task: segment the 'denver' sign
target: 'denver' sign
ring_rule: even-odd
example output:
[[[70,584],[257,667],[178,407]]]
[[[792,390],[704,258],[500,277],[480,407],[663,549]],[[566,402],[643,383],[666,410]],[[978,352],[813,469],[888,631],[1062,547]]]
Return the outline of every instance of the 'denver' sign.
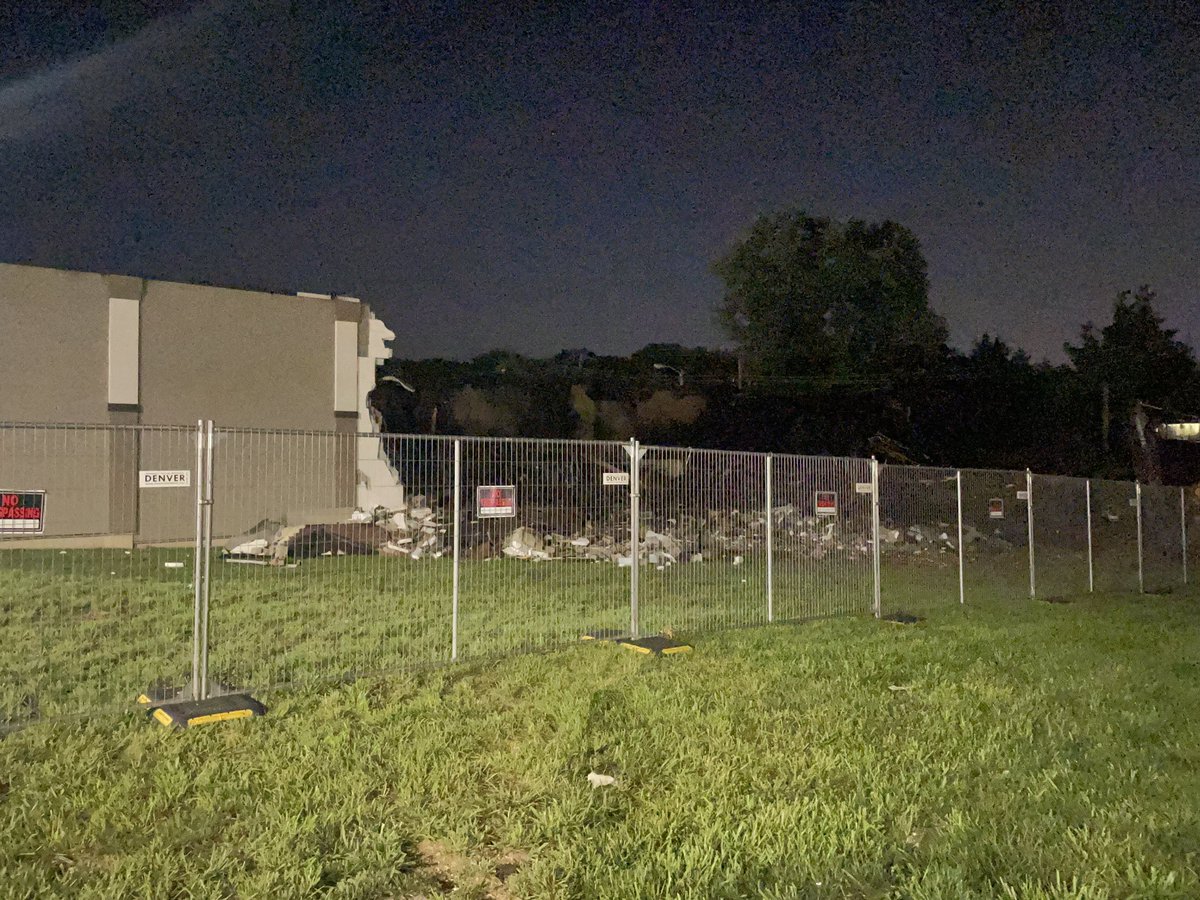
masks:
[[[44,530],[45,491],[37,490],[0,490],[0,534],[42,534]]]

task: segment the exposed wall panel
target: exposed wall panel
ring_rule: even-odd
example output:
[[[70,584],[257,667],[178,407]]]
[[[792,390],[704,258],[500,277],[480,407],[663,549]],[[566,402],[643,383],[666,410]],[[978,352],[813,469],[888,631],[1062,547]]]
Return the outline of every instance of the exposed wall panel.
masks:
[[[139,334],[140,304],[137,299],[109,298],[108,335],[108,404],[136,405],[139,401]]]
[[[334,333],[334,411],[356,413],[359,405],[357,384],[358,366],[358,322],[336,321]]]

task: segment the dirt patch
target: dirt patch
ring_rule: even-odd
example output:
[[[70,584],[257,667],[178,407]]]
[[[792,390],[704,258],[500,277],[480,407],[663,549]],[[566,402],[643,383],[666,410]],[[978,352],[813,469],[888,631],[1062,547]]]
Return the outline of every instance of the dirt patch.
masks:
[[[482,889],[487,900],[512,900],[513,896],[505,883],[529,861],[529,855],[522,850],[507,851],[488,863],[473,859],[449,848],[439,841],[423,840],[417,846],[417,850],[424,862],[425,867],[443,892],[448,893],[460,888],[476,891]]]

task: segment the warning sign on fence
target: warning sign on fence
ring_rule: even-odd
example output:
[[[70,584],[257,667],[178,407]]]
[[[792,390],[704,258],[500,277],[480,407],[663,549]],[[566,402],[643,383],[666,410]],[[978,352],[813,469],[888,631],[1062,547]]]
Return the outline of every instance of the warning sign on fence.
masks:
[[[0,534],[42,534],[44,530],[45,498],[45,491],[35,490],[22,490],[12,491],[2,490],[0,494]]]
[[[1002,498],[991,498],[988,502],[988,510],[989,518],[1000,519],[1004,519],[1004,502]]]
[[[836,492],[828,491],[817,491],[815,494],[815,514],[818,516],[835,516],[837,513],[837,496]]]
[[[477,489],[477,512],[479,518],[499,518],[516,517],[515,485],[480,485]]]

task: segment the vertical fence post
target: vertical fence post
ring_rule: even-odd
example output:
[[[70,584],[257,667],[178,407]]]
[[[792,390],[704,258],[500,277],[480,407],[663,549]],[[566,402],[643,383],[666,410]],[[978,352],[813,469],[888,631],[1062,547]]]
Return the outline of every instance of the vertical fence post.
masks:
[[[873,611],[876,618],[881,618],[882,614],[880,551],[879,470],[878,460],[872,455],[871,462],[871,494],[872,512],[871,516],[872,536],[873,574]]]
[[[212,552],[214,453],[214,422],[208,419],[205,425],[204,508],[203,524],[202,605],[202,613],[200,625],[201,645],[199,699],[207,699],[209,695],[208,661],[209,651],[209,622],[211,573],[210,568]]]
[[[1142,520],[1142,512],[1141,489],[1140,480],[1135,481],[1135,494],[1137,538],[1138,572],[1139,593],[1144,593],[1143,537]]]
[[[451,660],[456,661],[458,656],[459,606],[460,582],[461,514],[461,440],[455,439],[453,445],[453,516],[452,539],[453,543],[452,560],[452,609]]]
[[[1091,494],[1091,488],[1090,479],[1085,480],[1086,492],[1086,512],[1087,534],[1087,552],[1089,593],[1094,592],[1094,573],[1092,517]]]
[[[1184,585],[1188,585],[1188,574],[1187,533],[1186,506],[1185,489],[1180,486],[1180,508],[1181,542],[1182,580]]]
[[[194,545],[193,586],[194,599],[192,640],[191,700],[200,700],[201,656],[201,625],[203,590],[204,521],[205,481],[204,477],[205,443],[204,420],[198,420],[196,431],[195,490],[196,496],[196,511]]]
[[[964,560],[965,552],[963,534],[962,480],[961,475],[961,470],[956,470],[956,488],[958,555],[958,573],[960,605],[965,605]]]
[[[640,529],[640,460],[642,452],[636,439],[631,438],[626,450],[630,457],[630,632],[631,638],[639,638],[639,568],[638,564]]]
[[[1028,536],[1029,566],[1029,593],[1031,599],[1036,599],[1036,572],[1034,538],[1033,480],[1031,470],[1027,468],[1026,473],[1027,526]]]
[[[765,497],[766,529],[766,579],[767,619],[768,623],[773,622],[773,521],[772,478],[773,458],[772,454],[767,454],[765,460]]]

